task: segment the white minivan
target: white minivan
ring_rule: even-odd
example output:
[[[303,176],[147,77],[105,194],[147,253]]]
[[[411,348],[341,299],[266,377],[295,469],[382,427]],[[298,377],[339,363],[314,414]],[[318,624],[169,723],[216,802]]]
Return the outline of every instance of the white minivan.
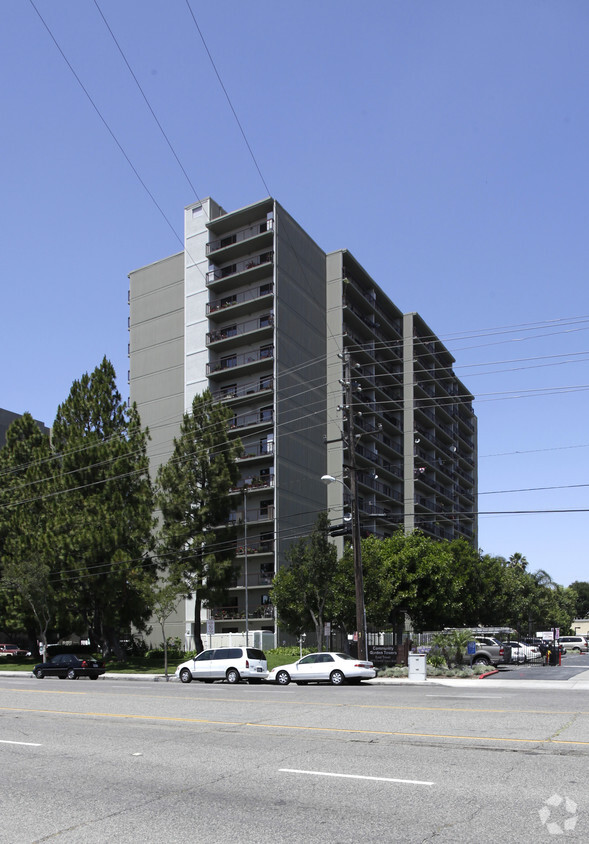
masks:
[[[589,646],[587,640],[584,636],[561,636],[559,639],[559,645],[563,646],[567,650],[578,651],[580,653],[589,651]]]
[[[260,683],[267,678],[268,672],[266,656],[262,650],[251,647],[227,647],[205,650],[177,667],[175,675],[182,683],[189,683],[194,680],[212,683],[216,680],[225,680],[229,683],[239,683],[242,679],[252,683]]]

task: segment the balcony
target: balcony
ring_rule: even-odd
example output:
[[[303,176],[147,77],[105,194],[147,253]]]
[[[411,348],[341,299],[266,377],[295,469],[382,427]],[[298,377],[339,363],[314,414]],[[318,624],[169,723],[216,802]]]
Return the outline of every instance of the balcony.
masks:
[[[262,377],[258,380],[241,385],[231,384],[233,385],[227,385],[220,389],[212,393],[214,401],[219,401],[242,398],[246,397],[249,401],[251,397],[262,392],[272,391],[274,384],[274,379],[270,376],[266,377]]]
[[[206,275],[206,285],[210,287],[214,285],[216,288],[225,287],[229,287],[233,285],[235,276],[248,272],[250,275],[247,280],[254,280],[267,272],[274,259],[274,251],[269,251],[226,266],[221,268],[214,268],[208,271]],[[258,268],[262,268],[263,272],[254,272]],[[220,283],[228,280],[227,284],[224,285]]]
[[[241,492],[245,489],[250,490],[260,490],[272,488],[274,487],[274,475],[268,474],[263,475],[251,476],[240,479],[237,484],[230,489],[231,493]]]
[[[229,345],[236,342],[245,335],[252,334],[263,329],[269,329],[273,327],[273,314],[266,314],[264,316],[232,325],[218,328],[206,334],[206,345],[209,346],[227,341],[222,345]]]
[[[273,408],[263,408],[263,409],[234,417],[229,423],[229,428],[232,430],[239,429],[256,425],[265,425],[273,423]]]
[[[262,363],[266,364],[272,360],[274,355],[274,350],[273,346],[262,347],[258,350],[252,350],[245,353],[232,355],[215,362],[207,363],[207,375],[209,376],[220,373],[225,373],[229,370],[233,370],[244,367]]]
[[[274,452],[274,445],[273,441],[264,438],[260,442],[243,444],[244,451],[238,460],[252,460],[257,458],[273,456]]]
[[[233,606],[231,607],[219,607],[211,609],[211,618],[218,620],[234,620],[245,619],[246,615],[244,610]],[[274,619],[274,607],[269,604],[262,605],[254,609],[249,608],[248,615],[248,619]]]
[[[229,295],[213,300],[206,305],[206,310],[207,316],[214,318],[221,316],[224,320],[226,310],[231,308],[233,313],[248,313],[258,308],[257,300],[263,298],[268,297],[273,295],[274,287],[273,283],[269,282],[252,289]]]
[[[207,256],[212,254],[221,250],[226,250],[226,254],[228,255],[237,250],[232,250],[231,247],[243,243],[266,233],[269,237],[263,239],[271,241],[271,234],[274,229],[274,220],[270,218],[259,223],[247,227],[226,235],[219,239],[209,242],[206,246],[206,252]]]
[[[262,554],[273,554],[274,550],[274,540],[256,543],[247,543],[247,552],[248,556]],[[254,575],[248,572],[248,582],[251,577],[252,581],[250,585],[261,585],[270,584],[273,578],[272,575]],[[236,550],[236,556],[245,556],[246,549],[244,545],[237,545]],[[238,581],[237,585],[241,585]]]

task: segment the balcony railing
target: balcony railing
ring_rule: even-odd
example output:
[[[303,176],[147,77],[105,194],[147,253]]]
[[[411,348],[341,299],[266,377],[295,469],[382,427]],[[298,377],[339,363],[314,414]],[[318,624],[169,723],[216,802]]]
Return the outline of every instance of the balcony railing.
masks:
[[[235,306],[267,296],[272,295],[273,291],[273,283],[267,283],[253,289],[219,298],[207,303],[206,308],[207,315],[214,313],[221,310]]]
[[[244,489],[251,490],[256,490],[274,487],[274,475],[268,474],[264,475],[250,476],[242,478],[231,488],[230,493],[243,492]]]
[[[244,444],[244,450],[239,459],[243,460],[263,456],[272,456],[274,452],[274,445],[273,441],[263,441],[258,443]]]
[[[267,263],[272,263],[274,258],[274,251],[268,251],[257,256],[253,256],[245,260],[234,263],[222,268],[214,268],[208,271],[206,275],[206,284],[208,285],[220,280]]]
[[[245,611],[235,607],[219,607],[211,609],[211,617],[216,620],[237,620],[246,618]],[[274,618],[274,607],[271,605],[263,605],[254,609],[249,609],[248,614],[248,619],[265,618]]]
[[[257,424],[270,423],[273,421],[273,410],[270,408],[266,409],[262,409],[259,411],[235,416],[229,423],[230,430],[246,427]]]
[[[219,328],[206,334],[206,345],[210,345],[217,342],[235,337],[238,337],[265,328],[273,327],[273,314],[268,314],[257,319],[250,320],[230,326]]]
[[[273,231],[274,227],[274,220],[270,218],[265,221],[224,236],[224,237],[206,244],[206,254],[209,255],[213,252],[227,247],[234,244],[239,243],[266,232]]]
[[[258,543],[247,543],[247,550],[248,556],[252,555],[273,553],[274,549],[274,542],[271,540]],[[248,575],[248,579],[251,577],[258,578],[259,585],[268,584],[272,582],[272,575]],[[245,545],[237,545],[236,550],[236,556],[245,556]],[[252,584],[255,585],[255,579]]]
[[[275,509],[273,505],[269,505],[258,508],[250,508],[248,505],[247,514],[247,523],[248,525],[260,522],[271,521],[274,517],[274,511]],[[231,513],[228,520],[229,524],[234,525],[238,524],[242,525],[244,522],[244,510],[238,510],[240,511]]]
[[[207,363],[207,375],[226,370],[228,370],[260,361],[265,360],[269,360],[273,358],[274,350],[272,346],[268,346],[258,350],[254,350],[241,354],[233,355],[215,362]]]
[[[253,395],[258,392],[271,391],[274,384],[273,378],[269,377],[258,381],[239,386],[235,385],[230,385],[212,393],[214,400],[219,401],[226,399],[238,398],[249,395]]]

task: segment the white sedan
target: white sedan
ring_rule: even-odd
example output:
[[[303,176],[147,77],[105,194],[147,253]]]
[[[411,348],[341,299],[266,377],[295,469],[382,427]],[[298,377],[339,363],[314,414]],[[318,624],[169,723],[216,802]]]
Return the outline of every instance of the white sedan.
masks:
[[[270,671],[267,681],[282,685],[288,685],[291,681],[299,685],[311,682],[329,682],[333,685],[341,685],[347,682],[357,684],[364,680],[372,679],[376,676],[377,672],[372,662],[362,661],[345,653],[324,652],[310,654],[294,663],[276,667]]]
[[[511,661],[515,663],[534,662],[540,662],[542,658],[540,650],[537,646],[528,645],[520,642],[511,641],[503,644],[505,644],[511,647]]]

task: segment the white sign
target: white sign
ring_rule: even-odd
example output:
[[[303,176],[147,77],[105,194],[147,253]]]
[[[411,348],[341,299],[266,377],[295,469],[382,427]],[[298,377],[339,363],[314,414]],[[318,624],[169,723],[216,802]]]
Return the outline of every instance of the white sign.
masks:
[[[212,635],[214,634],[215,630],[215,620],[211,618],[207,620],[207,635],[211,636]]]

